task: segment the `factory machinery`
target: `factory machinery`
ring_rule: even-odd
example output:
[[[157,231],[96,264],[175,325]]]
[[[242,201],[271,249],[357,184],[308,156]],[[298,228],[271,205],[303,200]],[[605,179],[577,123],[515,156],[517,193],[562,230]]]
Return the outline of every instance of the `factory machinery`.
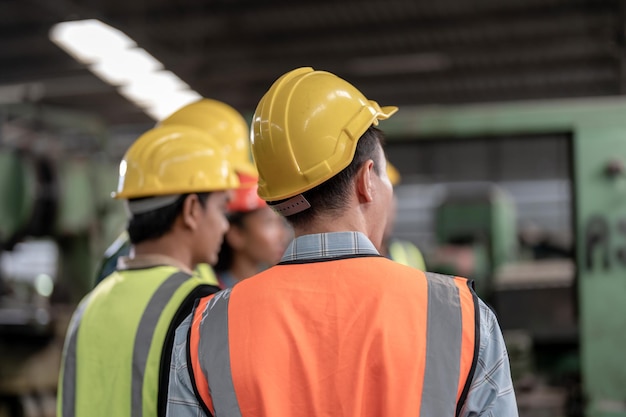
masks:
[[[523,230],[520,219],[526,216],[530,206],[516,210],[514,195],[501,184],[485,180],[455,189],[449,184],[437,184],[438,195],[430,216],[432,231],[431,247],[425,248],[428,269],[467,275],[476,279],[478,292],[494,309],[499,319],[508,347],[521,416],[583,416],[593,417],[626,416],[626,366],[622,357],[626,339],[626,237],[626,103],[623,98],[571,100],[445,107],[404,108],[384,125],[390,144],[389,158],[405,174],[411,170],[411,145],[418,149],[422,141],[453,140],[458,148],[478,138],[491,149],[496,149],[505,138],[522,137],[524,142],[547,136],[559,136],[567,142],[564,152],[568,163],[567,189],[569,204],[552,217],[550,223],[566,222],[570,234],[569,243],[551,243],[542,238],[538,227]],[[489,155],[482,160],[466,148],[461,159],[443,161],[461,175],[467,166],[493,159]],[[528,171],[542,171],[535,162],[543,157],[541,151],[525,158],[520,151],[507,161]],[[410,183],[399,189],[399,207],[403,208],[402,195],[428,196],[427,178],[420,177],[420,192],[409,193]],[[402,152],[393,153],[394,145],[403,144]],[[407,224],[400,224],[396,230],[407,230]],[[411,217],[408,210],[404,216],[406,222]],[[558,193],[548,192],[547,199]],[[421,243],[417,233],[414,242]]]
[[[27,106],[0,107],[0,413],[0,417],[54,416],[58,373],[64,336],[72,312],[79,300],[93,285],[94,270],[106,244],[123,225],[123,210],[109,196],[117,181],[117,164],[104,157],[101,125],[90,116]]]
[[[468,183],[461,186],[448,185],[434,207],[432,222],[435,246],[426,251],[426,263],[430,271],[473,278],[476,292],[496,312],[507,344],[521,417],[535,417],[582,416],[584,412],[580,375],[579,336],[576,311],[575,266],[569,242],[549,241],[547,232],[537,225],[534,230],[519,231],[515,195],[495,183]]]
[[[626,295],[626,100],[606,99],[403,109],[383,126],[389,140],[389,158],[403,173],[403,183],[397,190],[400,211],[396,231],[423,247],[429,270],[464,275],[475,279],[478,293],[496,312],[507,342],[521,416],[545,417],[576,416],[600,417],[626,416],[626,367],[620,353],[626,342],[626,315],[622,311]],[[104,128],[93,117],[26,107],[7,108],[0,115],[0,350],[0,416],[53,416],[57,374],[65,330],[75,305],[92,286],[97,263],[104,249],[124,226],[123,209],[108,194],[115,188],[119,155],[107,158]],[[547,226],[564,223],[570,238],[559,245],[537,237],[542,228],[522,228],[531,207],[519,205],[520,189],[485,177],[479,181],[447,183],[434,179],[411,177],[411,169],[424,162],[409,151],[393,152],[395,145],[419,146],[424,141],[453,140],[456,147],[480,137],[486,147],[498,147],[507,136],[534,138],[555,135],[567,142],[567,208],[560,208]],[[443,161],[444,166],[452,166],[464,178],[463,166],[480,162],[464,151],[462,161]],[[409,225],[421,213],[427,213],[421,225],[429,228],[430,237],[425,240],[419,225],[413,231]],[[524,161],[519,169],[534,169],[531,161]],[[538,190],[531,180],[528,196]]]

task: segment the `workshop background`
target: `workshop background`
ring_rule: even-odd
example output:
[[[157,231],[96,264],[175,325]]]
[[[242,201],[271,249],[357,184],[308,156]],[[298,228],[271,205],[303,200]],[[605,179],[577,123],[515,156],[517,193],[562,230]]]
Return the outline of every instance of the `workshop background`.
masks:
[[[280,74],[297,67],[308,66],[340,75],[382,105],[399,105],[399,114],[380,126],[386,133],[388,158],[401,174],[395,237],[413,242],[423,251],[428,270],[475,278],[478,292],[496,310],[507,342],[521,417],[626,416],[626,366],[622,357],[626,339],[626,96],[626,3],[621,0],[256,0],[0,0],[0,417],[55,416],[56,381],[64,333],[75,304],[93,286],[95,270],[105,250],[125,226],[125,210],[109,196],[116,186],[119,160],[132,141],[158,121],[166,111],[133,96],[125,81],[105,77],[96,64],[71,54],[59,44],[59,23],[96,19],[122,32],[157,61],[156,71],[167,78],[182,98],[205,97],[225,101],[250,119],[259,98]],[[84,36],[86,46],[95,38]]]

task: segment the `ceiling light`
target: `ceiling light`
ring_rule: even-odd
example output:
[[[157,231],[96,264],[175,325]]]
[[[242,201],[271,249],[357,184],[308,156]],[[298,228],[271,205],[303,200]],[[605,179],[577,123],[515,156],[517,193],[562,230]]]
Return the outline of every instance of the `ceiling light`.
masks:
[[[131,83],[135,80],[140,80],[149,74],[159,70],[163,69],[163,65],[151,55],[141,48],[134,48],[120,51],[118,55],[112,55],[93,64],[90,68],[95,74],[108,83],[114,85],[121,85]]]
[[[88,20],[63,22],[53,26],[49,35],[50,39],[80,62],[87,63],[98,61],[106,54],[113,54],[137,45],[134,41],[122,32],[95,19]]]
[[[188,90],[190,87],[181,80],[170,71],[159,71],[161,72],[152,73],[135,82],[120,87],[120,93],[134,102],[138,103],[142,103],[154,101],[154,98],[166,93],[181,90]]]
[[[180,91],[175,91],[165,94],[158,100],[152,103],[147,107],[145,109],[146,113],[156,120],[161,120],[172,114],[174,112],[185,105],[196,101],[202,98],[197,92],[190,90],[178,90]]]
[[[63,22],[53,26],[49,34],[51,40],[80,62],[86,64],[90,71],[107,83],[118,88],[119,93],[140,107],[152,118],[160,120],[185,105],[202,98],[200,94],[190,89],[190,87],[172,72],[164,70],[163,64],[143,49],[137,46],[136,42],[122,32],[96,19]]]

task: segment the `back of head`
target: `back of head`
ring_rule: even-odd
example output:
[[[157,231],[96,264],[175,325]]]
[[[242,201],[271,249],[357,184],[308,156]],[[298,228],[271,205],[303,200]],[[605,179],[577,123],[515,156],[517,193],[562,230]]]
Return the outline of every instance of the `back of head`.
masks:
[[[275,210],[286,216],[292,216],[312,206],[304,194],[329,182],[352,163],[360,139],[368,132],[378,142],[382,136],[378,130],[371,128],[397,111],[396,107],[381,107],[374,101],[369,100],[351,84],[331,73],[310,68],[299,68],[285,74],[274,83],[260,101],[254,114],[252,130],[252,151],[259,174],[259,196],[269,202]]]
[[[237,172],[249,175],[256,176],[256,169],[250,158],[249,129],[247,122],[239,112],[227,104],[216,100],[204,98],[181,108],[160,122],[160,126],[175,125],[183,125],[195,127],[209,134],[222,145],[225,155]]]
[[[185,196],[192,193],[202,194],[235,188],[239,183],[236,173],[224,156],[221,145],[205,132],[189,126],[169,125],[155,128],[146,132],[131,145],[120,164],[117,192],[113,194],[114,198],[127,200],[128,210],[131,216],[131,223],[150,218],[162,218],[165,212],[174,212],[167,215],[165,223],[170,223]],[[172,224],[166,224],[148,236],[154,238],[165,233]],[[138,243],[136,238],[131,236],[132,243]]]

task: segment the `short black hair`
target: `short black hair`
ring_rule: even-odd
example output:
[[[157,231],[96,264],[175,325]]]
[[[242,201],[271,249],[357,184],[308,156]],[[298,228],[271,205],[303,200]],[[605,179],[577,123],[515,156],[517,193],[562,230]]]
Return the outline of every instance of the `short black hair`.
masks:
[[[144,213],[133,215],[129,221],[127,229],[131,243],[136,244],[149,240],[156,239],[161,237],[171,230],[175,220],[181,212],[185,201],[190,194],[183,194],[173,203],[169,205]],[[208,191],[203,193],[195,193],[198,197],[200,204],[204,207],[210,194]],[[142,199],[132,199],[129,201],[137,201]]]
[[[358,140],[354,156],[349,165],[330,179],[315,187],[302,193],[306,200],[310,203],[311,207],[301,212],[286,217],[287,221],[294,227],[310,223],[320,212],[335,211],[343,209],[347,202],[347,191],[354,177],[364,162],[370,159],[374,160],[374,170],[376,174],[381,175],[381,166],[376,159],[376,152],[379,147],[383,147],[385,140],[383,132],[372,125]],[[269,203],[270,205],[281,203],[287,199]]]

